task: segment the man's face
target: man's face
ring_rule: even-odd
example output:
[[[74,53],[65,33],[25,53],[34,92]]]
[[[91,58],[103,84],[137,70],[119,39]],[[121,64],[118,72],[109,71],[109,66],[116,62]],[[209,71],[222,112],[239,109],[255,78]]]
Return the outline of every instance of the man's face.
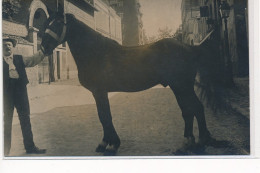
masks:
[[[13,43],[10,41],[3,41],[3,52],[4,56],[10,56],[12,54],[13,50],[14,46],[13,48]]]

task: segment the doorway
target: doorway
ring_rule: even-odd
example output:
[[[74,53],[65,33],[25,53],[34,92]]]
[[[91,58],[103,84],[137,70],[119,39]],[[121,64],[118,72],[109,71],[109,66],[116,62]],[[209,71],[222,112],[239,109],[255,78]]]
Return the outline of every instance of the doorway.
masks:
[[[57,51],[57,79],[61,79],[60,75],[61,77],[61,71],[60,73],[61,69],[60,67],[61,63],[60,61],[61,61],[60,57],[61,59],[60,55],[60,51]]]

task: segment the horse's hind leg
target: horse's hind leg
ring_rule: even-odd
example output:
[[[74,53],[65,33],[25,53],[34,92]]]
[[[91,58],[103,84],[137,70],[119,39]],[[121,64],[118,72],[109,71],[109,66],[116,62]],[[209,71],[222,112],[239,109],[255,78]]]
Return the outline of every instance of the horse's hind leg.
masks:
[[[200,143],[206,143],[207,141],[212,139],[210,133],[207,128],[206,123],[205,117],[204,108],[201,102],[198,98],[196,94],[195,93],[194,91],[194,100],[196,103],[196,109],[195,116],[197,120],[198,124],[199,132],[199,137]]]
[[[210,133],[207,128],[206,123],[204,111],[204,108],[202,104],[195,93],[194,91],[193,94],[194,102],[196,103],[194,107],[195,112],[195,116],[197,120],[198,124],[199,132],[199,146],[202,147],[206,146],[220,147],[224,147],[228,145],[229,145],[227,141],[217,141],[216,139],[212,138]]]
[[[182,111],[182,115],[185,123],[184,137],[188,140],[187,141],[184,147],[184,148],[189,149],[193,149],[195,146],[195,139],[193,135],[193,123],[194,117],[195,115],[198,122],[199,130],[199,134],[200,138],[204,137],[209,133],[207,129],[205,118],[203,105],[202,104],[197,97],[194,91],[193,86],[194,85],[188,85],[187,83],[184,85],[178,86],[170,85],[170,86],[174,93],[176,97],[178,103]]]
[[[190,95],[186,92],[184,88],[179,87],[175,87],[172,85],[170,85],[170,87],[173,91],[176,97],[178,104],[181,109],[183,118],[184,119],[185,127],[184,132],[184,136],[186,139],[187,140],[184,147],[186,149],[188,149],[194,145],[195,145],[195,139],[193,133],[193,129],[194,113],[190,106],[190,98],[189,100]]]
[[[97,152],[105,152],[105,155],[112,155],[116,154],[118,147],[119,149],[120,144],[120,140],[113,125],[112,119],[109,102],[108,97],[108,93],[103,91],[96,91],[98,92],[93,92],[93,95],[95,99],[97,107],[97,109],[100,121],[103,127],[104,135],[102,142],[100,143],[96,149]]]

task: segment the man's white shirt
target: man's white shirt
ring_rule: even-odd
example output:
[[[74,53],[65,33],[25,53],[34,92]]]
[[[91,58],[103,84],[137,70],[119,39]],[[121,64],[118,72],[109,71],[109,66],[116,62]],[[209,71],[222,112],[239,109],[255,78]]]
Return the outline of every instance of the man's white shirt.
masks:
[[[31,56],[27,56],[23,57],[23,60],[25,67],[33,67],[38,64],[43,60],[44,56],[43,52],[40,49],[38,52]],[[13,54],[9,56],[4,56],[5,63],[6,62],[9,66],[9,77],[11,78],[18,79],[19,77],[19,75],[17,71],[13,62]]]

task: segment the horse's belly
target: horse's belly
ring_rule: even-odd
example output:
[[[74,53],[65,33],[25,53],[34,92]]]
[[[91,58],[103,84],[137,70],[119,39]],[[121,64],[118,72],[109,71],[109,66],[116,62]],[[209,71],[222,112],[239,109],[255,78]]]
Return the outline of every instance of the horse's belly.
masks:
[[[150,88],[158,84],[160,84],[156,81],[130,81],[122,80],[124,81],[119,81],[114,83],[107,88],[108,91],[111,92],[116,92],[114,91],[123,92],[133,92],[142,91]]]
[[[108,92],[133,92],[142,91],[150,88],[161,83],[160,77],[156,73],[152,72],[148,72],[144,70],[136,72],[136,70],[132,70],[120,71],[116,73],[112,70],[111,72],[107,70],[106,73],[92,73],[90,76],[90,73],[79,73],[79,78],[80,82],[83,86],[91,91],[93,90],[100,89],[105,90]]]

